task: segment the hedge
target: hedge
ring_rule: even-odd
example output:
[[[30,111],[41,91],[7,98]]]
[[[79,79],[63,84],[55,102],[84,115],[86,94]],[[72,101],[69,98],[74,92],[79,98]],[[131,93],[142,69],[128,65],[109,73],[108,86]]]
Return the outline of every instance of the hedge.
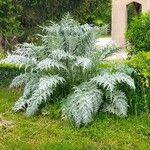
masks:
[[[13,65],[7,64],[0,64],[0,86],[5,86],[3,87],[9,86],[9,85],[14,77],[20,74],[21,73],[23,73],[24,69],[22,68],[17,67]]]

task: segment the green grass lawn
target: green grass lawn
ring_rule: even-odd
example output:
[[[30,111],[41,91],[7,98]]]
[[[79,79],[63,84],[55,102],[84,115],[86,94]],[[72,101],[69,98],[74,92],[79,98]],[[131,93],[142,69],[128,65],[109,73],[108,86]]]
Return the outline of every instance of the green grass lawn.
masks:
[[[92,124],[87,127],[82,128],[78,129],[73,128],[70,124],[62,120],[58,119],[53,119],[49,116],[39,116],[35,117],[27,118],[22,114],[16,114],[11,111],[11,107],[12,107],[15,101],[19,96],[22,92],[19,90],[12,90],[5,88],[0,88],[0,150],[99,150],[150,150],[150,117],[144,114],[140,116],[130,116],[126,119],[127,118],[118,118],[108,115],[101,114]]]

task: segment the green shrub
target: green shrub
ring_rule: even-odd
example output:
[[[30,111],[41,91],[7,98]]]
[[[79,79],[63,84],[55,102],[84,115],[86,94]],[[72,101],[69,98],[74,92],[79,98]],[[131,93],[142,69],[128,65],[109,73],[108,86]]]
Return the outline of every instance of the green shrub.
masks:
[[[136,86],[136,94],[131,92],[127,92],[130,93],[127,95],[131,98],[128,99],[132,99],[132,110],[133,110],[137,113],[144,111],[148,113],[150,112],[150,52],[139,52],[139,53],[130,59],[127,63],[130,66],[135,69],[136,73],[135,75],[134,73],[134,78]]]
[[[126,34],[126,38],[129,43],[130,43],[132,48],[131,49],[131,54],[135,54],[139,52],[140,51],[150,51],[150,13],[145,13],[147,14],[144,14],[138,17],[135,17],[129,26],[128,30]]]
[[[14,43],[15,45],[17,38],[16,40],[17,35],[19,37],[22,33],[23,32],[20,20],[21,20],[20,15],[22,8],[19,1],[7,0],[1,0],[0,3],[0,11],[1,9],[0,16],[0,35],[2,40],[1,45],[3,49],[11,50],[14,49]]]
[[[22,69],[21,67],[20,69],[14,65],[8,64],[0,64],[0,86],[8,86],[11,82],[13,78],[21,73],[25,72],[24,71],[23,67]]]
[[[128,62],[128,64],[134,68],[135,68],[135,69],[139,75],[145,78],[149,78],[150,76],[150,52],[139,52],[138,54],[131,58]]]

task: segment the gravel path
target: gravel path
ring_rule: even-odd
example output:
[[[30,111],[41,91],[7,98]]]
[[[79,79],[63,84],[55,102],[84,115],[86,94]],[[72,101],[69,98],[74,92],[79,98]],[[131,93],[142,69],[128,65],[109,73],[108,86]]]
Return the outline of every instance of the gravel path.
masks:
[[[123,49],[121,50],[110,57],[107,58],[107,60],[123,60],[127,59],[127,52]],[[110,46],[115,44],[112,40],[111,38],[99,38],[96,43],[96,46],[105,47],[105,46],[109,46],[110,44]]]

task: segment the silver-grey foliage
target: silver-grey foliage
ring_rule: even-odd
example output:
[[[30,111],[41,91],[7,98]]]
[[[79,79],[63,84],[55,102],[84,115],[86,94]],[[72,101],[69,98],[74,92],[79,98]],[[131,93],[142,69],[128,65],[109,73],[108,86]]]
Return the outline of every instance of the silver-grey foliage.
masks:
[[[109,47],[102,49],[95,46],[97,35],[101,34],[106,28],[93,27],[87,24],[81,25],[75,21],[68,14],[58,23],[51,23],[50,26],[42,27],[45,35],[40,35],[42,39],[42,45],[38,46],[32,43],[30,44],[26,43],[18,45],[15,51],[4,60],[2,62],[11,63],[25,68],[25,73],[18,76],[12,81],[11,87],[17,87],[24,86],[23,94],[15,104],[13,108],[14,111],[24,111],[29,116],[37,113],[43,104],[51,101],[54,95],[68,97],[64,102],[62,112],[64,117],[69,119],[74,122],[77,127],[88,124],[99,111],[105,111],[113,113],[120,116],[126,116],[128,107],[126,95],[118,89],[118,84],[127,84],[130,88],[135,89],[134,82],[130,76],[124,72],[117,71],[113,72],[109,70],[103,70],[99,68],[99,64],[104,62],[106,57],[110,56],[117,48]],[[64,94],[60,95],[62,90]],[[61,84],[62,88],[59,88]]]
[[[84,82],[86,83],[83,83],[77,87],[74,87],[74,92],[70,95],[69,95],[67,99],[67,103],[64,105],[63,110],[64,115],[66,115],[69,119],[73,121],[77,127],[79,127],[83,124],[88,124],[92,120],[94,115],[97,114],[97,113],[102,102],[102,94],[101,90],[97,89],[97,86],[93,84],[88,83]]]

